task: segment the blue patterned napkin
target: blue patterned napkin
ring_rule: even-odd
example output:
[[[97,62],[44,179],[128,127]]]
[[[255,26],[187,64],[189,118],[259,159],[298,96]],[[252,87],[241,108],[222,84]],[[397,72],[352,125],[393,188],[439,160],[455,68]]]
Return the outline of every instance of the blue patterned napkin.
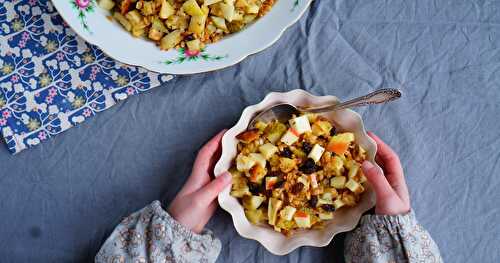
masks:
[[[26,0],[10,1],[0,0],[0,128],[7,146],[13,154],[33,146],[86,120],[99,112],[103,111],[129,96],[146,91],[172,79],[172,75],[162,75],[148,71],[143,68],[125,65],[108,57],[96,47],[88,44],[71,30],[57,13],[49,0]]]

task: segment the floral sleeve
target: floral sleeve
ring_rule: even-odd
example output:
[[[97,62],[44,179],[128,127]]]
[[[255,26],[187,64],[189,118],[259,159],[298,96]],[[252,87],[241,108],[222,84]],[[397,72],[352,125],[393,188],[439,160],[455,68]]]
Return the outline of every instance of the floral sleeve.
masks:
[[[426,262],[430,263],[437,262],[443,262],[438,247],[429,234],[417,221],[413,212],[404,215],[396,216],[372,215],[366,215],[361,219],[360,226],[355,230],[347,235],[345,242],[345,253],[346,262],[350,262],[354,263],[361,262]]]
[[[221,244],[219,240],[214,237],[212,233],[207,230],[200,234],[196,234],[174,220],[161,206],[159,201],[154,201],[153,203],[139,211],[125,218],[115,229],[111,235],[106,241],[95,258],[95,263],[115,263],[178,262],[201,262],[206,263],[215,261],[221,249]]]

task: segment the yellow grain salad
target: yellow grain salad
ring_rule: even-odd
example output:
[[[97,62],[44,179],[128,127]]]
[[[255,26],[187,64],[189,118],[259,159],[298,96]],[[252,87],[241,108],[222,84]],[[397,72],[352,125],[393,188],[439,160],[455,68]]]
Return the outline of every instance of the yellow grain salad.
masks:
[[[320,116],[308,114],[307,115],[295,116],[286,123],[281,123],[276,120],[268,123],[258,122],[255,129],[247,130],[238,135],[237,155],[230,170],[233,177],[231,195],[237,198],[243,206],[247,218],[251,223],[268,225],[288,236],[298,229],[323,228],[327,220],[334,220],[334,210],[356,205],[365,189],[366,178],[361,169],[361,164],[366,158],[366,151],[356,143],[354,134],[349,132],[339,132],[333,123]]]
[[[148,1],[142,0],[97,0],[100,7],[111,12],[113,18],[135,37],[143,37],[155,42],[163,50],[181,47],[194,51],[199,51],[208,43],[214,43],[226,35],[242,30],[244,27],[269,11],[275,0],[152,0]]]

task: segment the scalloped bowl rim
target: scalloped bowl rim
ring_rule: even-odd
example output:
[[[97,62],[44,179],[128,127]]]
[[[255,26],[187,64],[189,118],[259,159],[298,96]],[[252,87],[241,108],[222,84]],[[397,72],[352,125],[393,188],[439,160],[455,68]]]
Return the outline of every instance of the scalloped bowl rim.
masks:
[[[114,30],[108,30],[97,37],[92,33],[83,29],[71,5],[71,1],[51,0],[54,6],[61,16],[72,29],[78,35],[87,42],[98,47],[108,56],[128,65],[139,66],[155,72],[169,74],[193,74],[213,71],[236,65],[250,55],[260,52],[274,44],[283,34],[287,29],[300,19],[313,0],[301,0],[293,13],[289,17],[282,13],[289,9],[283,6],[287,0],[279,0],[269,12],[240,32],[230,35],[215,43],[207,45],[206,50],[215,54],[228,57],[219,61],[200,61],[188,64],[162,65],[161,61],[175,58],[178,54],[177,50],[160,51],[152,42],[134,38],[119,25],[115,22],[110,22],[106,17],[109,13],[101,8],[96,4],[96,11],[88,14],[89,18],[97,18],[105,23],[98,24],[102,27],[109,28],[113,26]],[[145,54],[159,59],[146,61],[140,60],[133,50],[143,51],[145,49],[155,54]],[[117,43],[132,42],[134,46],[122,49],[120,44],[117,49]],[[112,37],[105,33],[109,32],[123,41],[111,41]],[[88,24],[92,27],[96,22],[88,19]],[[272,18],[280,18],[274,22]],[[280,5],[279,11],[276,6]],[[259,37],[249,37],[253,35]]]
[[[219,205],[225,210],[230,213],[236,230],[241,236],[258,241],[270,252],[277,255],[285,255],[299,247],[306,246],[322,247],[328,245],[336,234],[354,229],[363,213],[375,205],[375,195],[369,184],[366,190],[357,206],[345,209],[341,209],[334,212],[334,217],[345,221],[341,224],[333,219],[323,230],[302,230],[288,238],[266,226],[257,226],[252,224],[246,219],[242,207],[234,197],[230,196],[230,186],[218,195]],[[270,106],[285,102],[294,102],[298,105],[304,106],[309,105],[321,105],[339,101],[335,96],[315,96],[303,90],[298,89],[287,92],[271,92],[259,103],[245,108],[235,126],[228,130],[222,138],[222,154],[214,169],[215,176],[228,170],[236,154],[236,135],[245,130],[252,116]],[[328,118],[343,118],[348,117],[356,124],[358,129],[353,131],[356,135],[356,141],[364,146],[367,151],[367,159],[380,169],[374,160],[377,147],[375,142],[366,133],[361,116],[357,113],[349,109],[345,109],[332,114],[336,116],[325,116]],[[342,127],[343,124],[338,122],[334,119],[335,123]]]

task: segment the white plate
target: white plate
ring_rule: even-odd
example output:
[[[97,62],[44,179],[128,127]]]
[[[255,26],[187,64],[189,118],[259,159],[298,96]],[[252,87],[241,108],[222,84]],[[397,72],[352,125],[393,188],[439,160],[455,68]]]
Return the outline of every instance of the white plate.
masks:
[[[139,66],[159,73],[182,74],[191,74],[216,70],[236,64],[249,55],[261,51],[277,41],[284,31],[288,27],[298,20],[308,7],[312,0],[278,0],[270,12],[243,30],[216,43],[207,45],[206,49],[196,54],[191,54],[182,50],[161,51],[153,42],[133,37],[127,32],[115,21],[111,21],[105,17],[110,13],[98,6],[95,0],[52,0],[55,7],[70,27],[79,35],[88,42],[97,46],[104,52],[114,59],[127,64]]]
[[[287,254],[300,246],[311,246],[320,247],[328,245],[336,234],[352,230],[357,224],[362,214],[375,205],[375,196],[373,190],[368,186],[360,201],[355,207],[343,208],[334,212],[334,217],[323,230],[302,230],[289,237],[287,237],[267,226],[257,226],[250,223],[245,216],[243,209],[236,198],[230,196],[230,186],[218,195],[219,206],[231,214],[235,228],[241,236],[258,241],[273,254],[282,255]],[[262,110],[274,105],[285,102],[300,106],[316,106],[328,104],[339,100],[333,96],[314,96],[302,90],[295,90],[285,93],[273,92],[267,95],[262,102],[245,108],[237,124],[226,132],[222,140],[222,152],[221,157],[214,170],[216,176],[229,169],[237,153],[237,140],[235,136],[245,130],[252,117]],[[346,109],[322,115],[330,120],[342,131],[350,131],[355,134],[356,142],[367,151],[367,159],[380,169],[374,160],[377,149],[376,144],[366,133],[361,116],[352,110]]]

